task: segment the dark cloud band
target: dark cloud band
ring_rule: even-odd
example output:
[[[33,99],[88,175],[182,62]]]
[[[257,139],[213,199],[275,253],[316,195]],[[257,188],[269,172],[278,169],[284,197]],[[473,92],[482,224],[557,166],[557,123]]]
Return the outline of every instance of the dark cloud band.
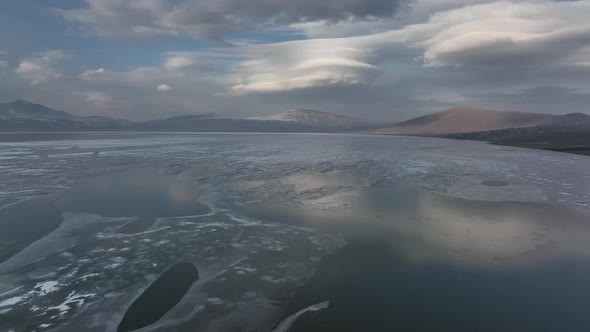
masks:
[[[74,9],[55,9],[57,13],[69,21],[78,23],[92,32],[104,37],[154,37],[188,35],[193,37],[217,40],[228,34],[264,27],[279,27],[295,23],[322,21],[332,23],[343,21],[366,20],[392,16],[412,0],[294,0],[221,0],[217,1],[195,0],[172,1],[152,0],[137,1],[117,0],[85,0],[86,6]]]

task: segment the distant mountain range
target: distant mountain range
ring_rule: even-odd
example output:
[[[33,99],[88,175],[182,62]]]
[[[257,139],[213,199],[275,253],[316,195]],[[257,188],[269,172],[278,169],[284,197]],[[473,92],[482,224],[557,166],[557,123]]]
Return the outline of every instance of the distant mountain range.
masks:
[[[237,118],[221,118],[197,115],[179,116],[161,120],[156,120],[135,124],[135,128],[143,130],[193,131],[210,132],[323,132],[331,133],[368,130],[383,127],[385,123],[372,122],[363,119],[312,110],[296,109],[268,116],[247,118],[243,119]]]
[[[407,135],[441,137],[459,139],[483,140],[497,144],[547,149],[590,154],[590,115],[579,113],[559,115],[505,111],[476,108],[454,108],[418,117],[399,123],[374,122],[364,119],[305,109],[298,109],[267,116],[238,119],[216,117],[212,115],[191,115],[141,122],[136,122],[99,116],[82,117],[55,110],[42,105],[19,100],[8,103],[0,104],[0,132],[71,131],[160,131],[183,132],[319,132],[329,133],[344,132],[389,135]]]
[[[133,122],[125,120],[97,116],[87,117],[79,117],[66,112],[54,110],[42,105],[19,100],[8,103],[0,104],[0,131],[135,131],[177,131],[210,132],[343,132],[369,130],[385,126],[385,124],[373,122],[362,119],[311,110],[292,110],[279,114],[266,117],[241,119],[221,118],[210,115],[189,115],[142,122]]]

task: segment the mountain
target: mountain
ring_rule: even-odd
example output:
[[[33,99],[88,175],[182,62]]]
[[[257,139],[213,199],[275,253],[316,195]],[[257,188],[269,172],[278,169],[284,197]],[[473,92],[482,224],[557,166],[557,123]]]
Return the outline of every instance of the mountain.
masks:
[[[219,118],[211,114],[178,116],[164,119],[141,122],[133,122],[101,116],[80,117],[69,113],[52,109],[42,105],[19,100],[9,103],[0,104],[0,131],[150,131],[195,132],[313,132],[323,133],[360,132],[378,134],[390,134],[432,136],[465,139],[483,140],[499,144],[533,147],[542,147],[556,150],[563,149],[590,149],[590,127],[590,115],[579,113],[556,115],[492,110],[473,108],[455,108],[432,114],[419,117],[396,124],[378,123],[358,118],[311,110],[302,109],[292,110],[269,116],[243,119]]]
[[[363,119],[312,110],[298,109],[267,116],[240,119],[232,118],[219,118],[208,115],[204,116],[198,115],[179,116],[166,119],[150,121],[134,125],[140,130],[188,131],[201,132],[308,132],[329,133],[359,131],[373,129],[385,126],[385,123],[375,123]]]
[[[21,100],[18,100],[13,102],[0,104],[0,119],[6,120],[15,119],[30,119],[34,118],[39,119],[49,119],[70,118],[74,116],[66,112],[54,110],[46,106]]]
[[[557,116],[555,125],[571,125],[590,124],[590,115],[583,113],[578,113],[571,113],[561,116]]]
[[[55,110],[42,105],[20,100],[8,103],[0,103],[0,131],[64,131],[87,130],[118,130],[130,126],[131,122],[126,120],[116,119],[101,116],[79,117],[63,111]]]
[[[431,114],[418,117],[386,128],[376,129],[373,133],[384,134],[415,135],[435,135],[455,133],[486,131],[520,127],[531,127],[571,121],[563,116],[546,114],[530,113],[473,108],[454,108]]]
[[[442,137],[457,139],[477,140],[484,141],[499,145],[504,145],[567,152],[586,155],[590,155],[590,116],[586,115],[582,120],[587,121],[574,124],[548,125],[534,127],[512,128],[497,130],[478,132],[447,134]]]
[[[266,116],[243,118],[227,118],[217,117],[212,114],[176,116],[169,118],[146,121],[134,124],[134,128],[141,130],[191,131],[197,131],[210,132],[215,131],[228,132],[341,132],[384,127],[387,123],[379,123],[359,118],[306,109],[297,109]]]
[[[19,100],[15,102],[0,104],[0,131],[115,131],[125,130],[138,131],[168,131],[191,132],[342,132],[367,130],[387,126],[383,123],[374,123],[363,119],[310,110],[293,110],[266,117],[241,119],[225,118],[219,118],[210,114],[178,116],[164,119],[141,122],[133,122],[100,116],[81,117],[65,112],[52,109],[42,105]]]
[[[376,124],[367,120],[359,118],[334,114],[315,110],[303,109],[293,109],[295,110],[290,110],[280,113],[267,116],[248,118],[255,120],[278,121],[296,123],[301,125],[314,126],[328,126],[351,127],[372,125],[376,125]]]
[[[369,131],[370,133],[379,134],[431,136],[459,139],[479,140],[501,145],[506,145],[553,150],[583,154],[590,154],[590,115],[582,113],[572,113],[564,115],[559,115],[503,111],[474,108],[454,108],[443,111],[419,117],[388,127]]]

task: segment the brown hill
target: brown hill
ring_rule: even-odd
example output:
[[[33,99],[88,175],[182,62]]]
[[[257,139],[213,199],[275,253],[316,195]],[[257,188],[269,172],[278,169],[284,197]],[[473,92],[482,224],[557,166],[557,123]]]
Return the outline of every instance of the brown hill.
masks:
[[[522,127],[531,127],[557,124],[575,119],[574,121],[579,121],[581,117],[585,116],[590,119],[590,116],[577,114],[571,117],[546,114],[530,113],[474,108],[463,107],[461,108],[454,108],[423,116],[399,123],[393,126],[372,131],[372,133],[381,134],[418,135],[436,135],[453,133],[476,132]]]

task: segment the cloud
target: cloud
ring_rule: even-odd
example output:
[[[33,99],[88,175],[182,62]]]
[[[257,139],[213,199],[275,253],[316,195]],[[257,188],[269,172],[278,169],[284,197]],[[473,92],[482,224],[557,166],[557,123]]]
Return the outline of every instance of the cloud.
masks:
[[[406,32],[412,36],[415,45],[424,49],[423,60],[428,66],[478,66],[501,67],[526,67],[583,63],[590,60],[590,26],[587,21],[590,14],[590,1],[555,2],[551,1],[526,1],[518,2],[501,1],[464,7],[435,14],[427,23],[406,28]]]
[[[476,93],[470,95],[474,98],[477,98],[481,102],[494,107],[498,107],[507,108],[512,110],[559,114],[578,112],[588,113],[590,102],[590,89],[586,90],[560,86],[536,86],[536,87],[520,89],[515,91],[506,92]]]
[[[590,1],[514,0],[510,1],[464,0],[365,1],[359,0],[324,1],[298,0],[215,0],[83,0],[77,8],[57,9],[57,13],[71,23],[69,31],[79,29],[91,36],[114,38],[179,38],[174,44],[178,49],[195,51],[161,51],[171,43],[143,42],[141,48],[146,56],[140,58],[125,52],[126,48],[112,49],[112,43],[102,43],[100,51],[118,55],[116,63],[79,52],[75,67],[65,60],[67,55],[51,54],[0,54],[0,70],[7,79],[0,83],[0,98],[12,99],[29,97],[67,110],[143,119],[162,117],[161,110],[167,109],[170,115],[211,112],[231,116],[254,116],[292,108],[309,108],[385,120],[404,119],[459,104],[519,110],[564,113],[583,109],[590,89],[590,24]],[[186,36],[218,41],[225,37],[233,46],[187,41]],[[159,51],[161,59],[158,64],[152,64],[154,53]],[[172,93],[153,93],[165,87],[174,88]],[[248,34],[230,34],[256,29]],[[65,97],[56,102],[57,93]]]
[[[382,69],[378,66],[386,58],[395,59],[395,47],[401,45],[395,42],[395,33],[384,33],[375,35],[356,37],[301,40],[270,44],[256,44],[241,46],[238,50],[244,59],[238,65],[231,68],[228,75],[232,94],[242,95],[252,93],[279,92],[333,86],[359,86],[371,84],[381,75]]]
[[[220,62],[226,57],[231,56],[231,50],[221,53],[211,50],[200,52],[167,52],[162,55],[163,59],[159,65],[138,67],[124,71],[114,71],[103,68],[88,70],[84,71],[80,76],[83,80],[91,82],[116,84],[127,83],[136,85],[149,86],[152,90],[154,84],[160,85],[162,81],[190,81],[207,79],[209,72],[217,70],[220,65],[214,61]]]
[[[209,72],[216,69],[218,65],[210,62],[210,58],[218,56],[212,51],[205,51],[203,52],[169,52],[162,54],[162,60],[160,64],[152,66],[143,66],[137,67],[127,70],[117,71],[106,68],[91,69],[83,71],[79,76],[80,79],[88,84],[96,84],[108,86],[125,86],[129,87],[134,86],[147,88],[152,92],[155,85],[159,91],[167,91],[173,88],[169,85],[161,82],[172,81],[181,85],[197,82],[203,83],[208,81],[211,84]]]
[[[98,68],[100,69],[92,70],[87,70],[82,73],[81,77],[86,80],[91,80],[95,78],[99,77],[106,71],[105,68]]]
[[[76,73],[72,72],[68,73],[68,80],[63,80],[50,88],[65,91],[77,90],[76,98],[60,100],[63,104],[60,108],[78,113],[78,108],[84,112],[92,114],[93,109],[103,115],[145,120],[167,116],[214,112],[218,113],[228,110],[229,106],[215,97],[215,93],[223,90],[216,77],[219,64],[210,61],[235,56],[226,50],[220,53],[213,49],[209,49],[199,52],[166,52],[161,55],[162,59],[159,64],[151,66],[142,66],[124,70],[119,70],[105,67],[87,69]],[[154,93],[160,85],[167,85],[173,89],[174,93]],[[163,116],[162,109],[166,109],[167,113]],[[90,91],[102,93],[88,93]],[[163,86],[159,90],[167,88]]]
[[[53,10],[66,20],[78,24],[92,33],[102,37],[130,37],[141,38],[187,36],[212,40],[221,40],[222,36],[251,29],[280,27],[295,23],[321,21],[332,23],[343,21],[373,20],[380,17],[392,17],[408,0],[351,0],[329,1],[305,0],[222,0],[216,1],[192,0],[167,1],[163,0],[85,0],[85,5],[79,8]]]
[[[161,84],[157,86],[157,91],[164,92],[173,90],[173,89],[170,85],[166,84]]]
[[[9,66],[8,62],[0,58],[0,69],[5,68],[7,68]],[[4,56],[8,54],[8,52],[1,50],[0,51],[0,57]]]
[[[446,5],[459,4],[464,6],[442,11],[430,16],[425,23],[413,24],[391,30],[361,36],[299,40],[279,43],[246,45],[241,48],[244,60],[232,69],[233,81],[231,92],[238,95],[252,93],[279,92],[339,85],[369,85],[375,83],[384,71],[394,71],[389,77],[395,79],[396,71],[401,74],[412,68],[420,65],[434,77],[444,72],[436,69],[445,67],[462,68],[455,71],[455,75],[463,75],[464,79],[474,79],[499,83],[522,82],[530,79],[536,74],[546,77],[567,76],[578,67],[578,71],[590,72],[590,26],[587,22],[590,12],[590,1],[559,2],[545,1],[498,2],[479,4],[475,1],[446,1]],[[426,8],[433,5],[423,1],[422,6]]]
[[[53,50],[36,54],[32,57],[26,58],[21,60],[18,66],[15,70],[17,74],[26,79],[33,85],[39,84],[51,79],[61,78],[63,75],[59,73],[55,66],[64,59],[68,58],[68,55],[59,50]]]
[[[402,6],[403,10],[399,10],[393,17],[376,17],[375,19],[362,21],[356,20],[343,20],[336,22],[317,21],[293,23],[289,27],[311,38],[326,38],[345,37],[366,35],[401,29],[406,26],[427,21],[432,15],[453,9],[480,3],[486,3],[491,2],[488,0],[413,0]]]
[[[109,106],[113,101],[112,97],[108,94],[103,92],[95,91],[79,91],[75,94],[82,96],[85,101],[93,105],[93,106],[101,108]]]

